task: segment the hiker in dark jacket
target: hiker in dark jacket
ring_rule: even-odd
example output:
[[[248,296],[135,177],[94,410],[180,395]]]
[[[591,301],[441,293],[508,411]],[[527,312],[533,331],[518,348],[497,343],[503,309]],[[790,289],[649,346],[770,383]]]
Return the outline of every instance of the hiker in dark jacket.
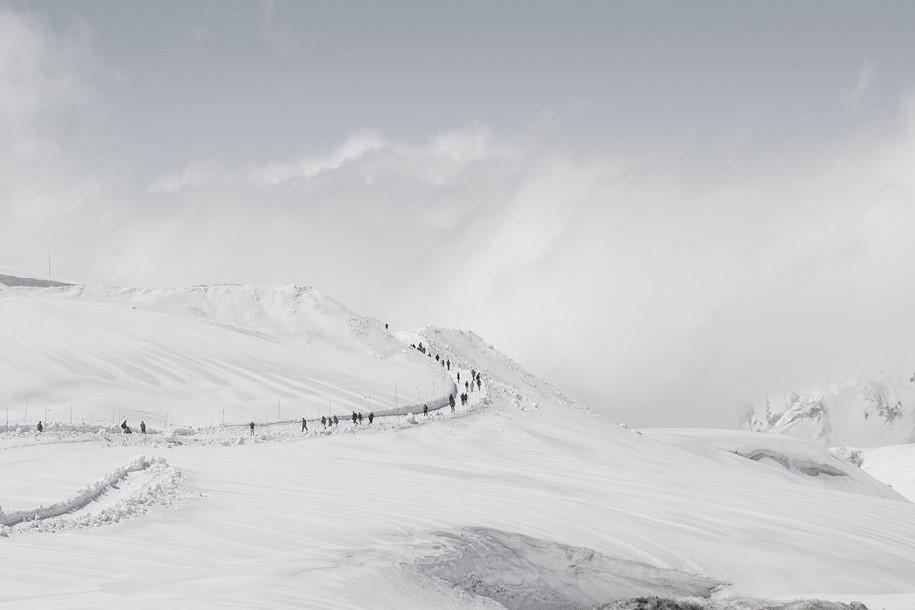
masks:
[[[37,425],[37,431],[40,433],[44,432],[43,431],[43,425],[41,421],[39,421]]]
[[[428,416],[428,405],[426,404],[424,404],[423,411],[424,416]]]
[[[478,389],[481,389],[481,378],[479,375],[476,379],[476,381]]]
[[[326,431],[327,423],[327,418],[326,420],[325,416],[322,416],[320,422],[321,420],[322,425]]]
[[[120,426],[124,434],[130,434],[133,432],[132,431],[128,425],[126,419],[125,419]]]
[[[453,412],[455,411],[455,399],[453,393],[449,393],[449,402],[452,413]]]
[[[363,422],[363,416],[361,412],[359,412],[358,415],[358,423],[361,425]]]
[[[372,412],[370,412],[368,416],[369,425],[370,424],[372,424],[374,419],[374,413]]]
[[[333,417],[333,423],[336,427],[339,423],[339,420],[336,414]]]
[[[147,433],[145,421],[141,421],[140,427],[142,435]]]
[[[249,425],[251,436],[254,436],[255,423],[252,421],[248,423],[250,424]]]
[[[302,420],[302,426],[301,431],[303,431],[303,432],[307,430],[307,425],[306,418],[303,417]]]
[[[352,417],[352,421],[354,425],[356,424],[357,420],[357,413],[354,411],[353,410]]]

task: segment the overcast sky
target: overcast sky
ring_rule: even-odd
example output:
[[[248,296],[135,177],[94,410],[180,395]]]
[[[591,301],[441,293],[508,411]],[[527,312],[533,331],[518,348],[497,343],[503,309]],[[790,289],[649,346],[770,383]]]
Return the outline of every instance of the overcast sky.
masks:
[[[61,1],[0,2],[0,265],[41,273],[51,249],[56,276],[97,285],[176,286],[203,283],[312,284],[357,310],[405,328],[431,324],[473,329],[532,370],[606,414],[637,425],[734,425],[738,409],[771,395],[820,387],[882,367],[915,370],[915,4],[814,2],[446,2]]]

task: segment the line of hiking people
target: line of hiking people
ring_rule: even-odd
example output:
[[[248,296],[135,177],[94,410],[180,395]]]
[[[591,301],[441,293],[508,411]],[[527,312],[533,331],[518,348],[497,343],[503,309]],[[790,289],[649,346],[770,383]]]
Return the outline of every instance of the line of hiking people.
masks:
[[[123,434],[131,434],[134,432],[127,423],[127,419],[125,419],[120,425]],[[36,427],[38,433],[43,433],[45,427],[42,421],[39,421]],[[140,429],[142,434],[146,434],[147,432],[145,421],[141,421],[140,425]]]
[[[410,344],[411,348],[415,349],[426,355],[433,359],[433,354],[420,342],[417,344]],[[451,365],[452,364],[450,360],[435,354],[434,356],[434,360],[441,363],[442,367],[450,371]]]
[[[471,379],[464,381],[464,392],[459,395],[462,406],[466,406],[469,399],[468,392],[473,392],[475,384],[477,390],[481,390],[482,382],[481,373],[471,368]],[[339,426],[339,419],[337,415],[331,416],[322,416],[320,421],[325,431],[329,426],[334,427]],[[354,425],[362,424],[364,419],[362,413],[353,411],[351,417]],[[450,371],[451,360],[442,358],[437,354],[433,357]],[[132,430],[125,419],[119,426],[124,434],[133,434]],[[455,412],[456,401],[453,393],[449,393],[449,405],[452,413]],[[417,345],[411,343],[411,347],[425,354],[428,353],[426,348],[421,342]],[[303,417],[301,421],[301,432],[308,432],[307,420]],[[254,436],[256,424],[252,420],[248,425],[251,435]],[[142,434],[147,434],[146,422],[141,420],[140,429]],[[373,423],[375,417],[374,412],[370,412],[367,417],[369,425]],[[44,430],[43,422],[39,421],[37,425],[37,431],[41,434]],[[429,409],[427,404],[423,404],[423,415],[428,416]],[[458,371],[456,376],[459,385],[461,380],[461,375]],[[427,354],[432,357],[431,353]]]

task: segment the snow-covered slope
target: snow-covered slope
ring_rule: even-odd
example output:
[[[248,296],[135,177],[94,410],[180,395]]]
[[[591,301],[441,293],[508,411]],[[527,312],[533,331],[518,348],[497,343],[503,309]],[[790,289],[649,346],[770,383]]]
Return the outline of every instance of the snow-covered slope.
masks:
[[[794,393],[781,404],[770,402],[753,415],[747,425],[752,430],[763,431],[816,440],[827,446],[876,446],[915,442],[915,375],[897,376],[882,373],[865,380],[854,380],[826,391],[802,394]]]
[[[10,425],[35,425],[39,419],[57,423],[112,423],[127,418],[136,425],[142,418],[152,425],[237,423],[316,416],[330,412],[344,413],[394,406],[396,386],[401,403],[427,400],[442,374],[436,366],[398,341],[376,320],[359,316],[311,287],[258,288],[222,285],[170,290],[109,289],[77,286],[44,288],[16,287],[0,291],[0,408],[8,408]]]
[[[874,608],[915,608],[915,505],[815,444],[763,434],[720,431],[639,431],[626,429],[584,408],[469,332],[429,328],[401,336],[408,344],[419,340],[454,363],[449,374],[466,382],[471,368],[483,373],[467,404],[409,419],[394,417],[303,432],[294,424],[259,427],[253,436],[204,429],[184,436],[86,434],[63,431],[0,434],[0,503],[6,516],[35,511],[41,519],[19,522],[0,531],[0,607],[263,608],[586,608],[637,595],[715,596],[715,608],[738,607],[726,597],[862,599]],[[53,365],[57,352],[88,359],[79,346],[91,338],[101,353],[133,354],[141,370],[145,352],[182,355],[189,363],[230,336],[244,342],[233,368],[220,373],[232,387],[259,387],[250,378],[273,381],[286,353],[311,367],[317,379],[335,376],[339,394],[366,395],[381,377],[440,374],[443,367],[362,318],[333,325],[347,316],[311,291],[211,288],[186,291],[7,290],[25,305],[14,308],[33,332],[16,334],[19,354],[31,353],[19,344],[31,335],[41,347],[33,363],[66,377],[67,368]],[[87,403],[106,387],[156,388],[126,373],[121,379],[70,387],[74,397]],[[180,396],[183,383],[194,393],[210,386],[195,377],[169,381],[159,357],[155,376]],[[41,509],[77,498],[80,514],[45,516]],[[150,337],[173,326],[180,330],[164,348]],[[184,397],[181,410],[212,407],[209,400]],[[292,303],[309,314],[297,323],[279,303]],[[741,609],[782,608],[782,604],[741,601]],[[80,335],[86,323],[100,336]],[[85,503],[100,488],[104,494]]]
[[[900,494],[915,502],[915,444],[904,444],[862,449],[849,447],[837,447],[829,450],[840,458],[857,466],[877,479],[887,484]]]

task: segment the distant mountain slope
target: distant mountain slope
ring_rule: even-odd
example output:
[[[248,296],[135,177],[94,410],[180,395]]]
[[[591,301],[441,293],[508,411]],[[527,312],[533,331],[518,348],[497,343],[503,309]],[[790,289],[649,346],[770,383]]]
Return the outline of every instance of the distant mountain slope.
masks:
[[[258,420],[298,417],[393,406],[396,385],[402,401],[429,399],[433,382],[441,373],[436,365],[399,342],[378,320],[362,317],[311,287],[289,286],[270,288],[221,285],[155,290],[81,287],[11,287],[0,292],[0,338],[0,409],[9,409],[10,423],[31,425],[46,417],[53,422],[69,422],[72,404],[73,421],[107,423],[127,417],[134,421],[144,418],[157,424],[209,424]]]
[[[772,401],[760,412],[753,413],[747,423],[749,429],[817,440],[827,446],[879,446],[915,442],[915,376],[895,376],[882,373],[869,379],[849,381],[846,385],[821,392],[793,393],[782,406]]]

